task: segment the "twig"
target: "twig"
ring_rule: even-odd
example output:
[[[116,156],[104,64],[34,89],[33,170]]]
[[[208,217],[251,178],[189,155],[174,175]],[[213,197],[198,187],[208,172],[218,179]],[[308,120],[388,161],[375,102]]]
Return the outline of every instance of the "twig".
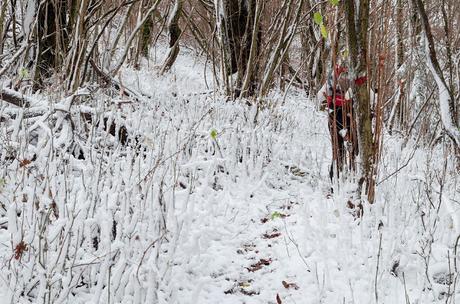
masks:
[[[406,304],[410,304],[409,296],[408,295],[406,283],[405,279],[405,275],[404,272],[402,273],[403,281],[405,296]]]
[[[297,243],[292,239],[288,230],[287,229],[286,225],[285,224],[286,234],[288,238],[296,248],[297,251],[299,256],[304,264],[307,266],[307,271],[310,272],[311,272],[311,268],[310,267],[303,256],[300,251],[300,249]]]
[[[407,160],[403,165],[387,176],[375,184],[378,186],[384,182],[389,179],[396,174],[397,174],[403,169],[408,166],[410,162],[413,158],[417,149],[417,145],[415,145],[414,148],[410,154],[408,159]]]
[[[160,237],[155,240],[147,247],[143,253],[142,257],[138,265],[136,273],[136,277],[140,285],[139,275],[139,271],[145,257],[145,256],[150,249],[159,241],[163,239],[166,233],[167,232],[163,232],[163,233]]]
[[[379,247],[377,257],[377,262],[375,276],[374,286],[375,298],[377,304],[378,302],[378,278],[379,266],[380,258],[382,247],[382,232],[380,232]]]

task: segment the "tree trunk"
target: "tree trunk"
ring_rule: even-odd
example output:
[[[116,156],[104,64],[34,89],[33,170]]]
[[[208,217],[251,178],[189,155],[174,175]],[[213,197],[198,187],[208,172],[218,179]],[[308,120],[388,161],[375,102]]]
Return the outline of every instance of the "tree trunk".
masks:
[[[364,186],[365,193],[368,197],[369,202],[372,203],[374,199],[374,191],[375,183],[373,175],[373,170],[374,160],[372,123],[370,98],[369,91],[369,78],[365,84],[355,88],[356,94],[355,106],[357,115],[358,133],[359,151],[361,159],[361,171],[362,176],[359,182],[359,187],[360,193]],[[351,65],[351,75],[362,76],[367,75],[368,57],[368,42],[369,0],[363,0],[359,1],[359,15],[356,19],[355,6],[355,0],[346,0],[345,4],[347,23],[348,40]]]
[[[153,31],[153,27],[154,23],[153,20],[153,16],[149,18],[148,18],[143,26],[141,30],[140,39],[139,51],[143,57],[148,57],[149,53],[150,45],[152,41]]]
[[[86,30],[87,24],[85,17],[87,15],[91,0],[79,0],[78,3],[78,12],[75,23],[72,33],[72,46],[70,54],[69,52],[70,59],[68,68],[70,72],[68,79],[67,88],[72,91],[75,91],[80,85],[82,81],[81,77],[82,65],[85,55],[87,43]]]
[[[44,79],[51,77],[55,71],[57,67],[62,66],[69,50],[69,45],[72,35],[74,34],[73,29],[75,21],[75,13],[78,8],[78,0],[45,0],[40,3],[38,7],[36,34],[35,38],[37,47],[36,64],[34,70],[34,89],[42,88]]]
[[[35,87],[38,88],[43,85],[43,80],[51,76],[52,75],[52,71],[55,67],[56,59],[57,40],[56,29],[57,31],[55,19],[57,15],[56,9],[53,1],[49,0],[40,4],[38,10],[38,14],[37,35],[36,39],[38,48],[37,53],[37,65],[35,77]]]
[[[7,1],[2,1],[2,3],[0,6],[0,57],[3,53],[3,49],[5,33],[7,32],[8,28],[6,21]]]
[[[220,26],[220,41],[222,45],[222,54],[224,62],[223,67],[227,76],[237,73],[236,88],[234,91],[227,88],[227,91],[232,91],[236,98],[241,95],[247,96],[253,95],[255,91],[256,75],[255,70],[257,69],[256,58],[259,52],[260,38],[259,22],[261,9],[263,4],[258,0],[223,0],[216,3],[216,8],[217,18],[222,18],[217,22]],[[252,61],[252,66],[248,66],[249,61]]]
[[[274,46],[266,65],[260,86],[259,95],[262,99],[268,93],[274,77],[274,73],[279,66],[284,60],[298,28],[300,15],[303,4],[303,0],[300,0],[296,8],[293,1],[290,0],[284,3],[285,11],[282,23],[279,28],[279,32],[277,34],[278,38],[275,46]]]
[[[264,0],[251,0],[251,3],[249,11],[246,33],[245,37],[246,44],[249,49],[248,57],[245,63],[245,71],[239,71],[238,79],[238,83],[241,83],[240,96],[245,97],[254,95],[256,91],[257,81],[257,74],[259,65],[258,62],[258,56],[260,52],[261,33],[260,28],[260,20],[262,12],[264,8]]]
[[[398,88],[398,92],[393,106],[390,114],[389,123],[389,131],[391,135],[393,128],[396,120],[400,128],[405,128],[408,122],[407,115],[407,106],[405,98],[405,83],[404,76],[397,73],[396,76],[396,85]],[[396,57],[395,61],[395,69],[398,71],[404,63],[404,48],[403,33],[404,29],[403,25],[404,21],[404,9],[403,0],[397,0],[396,7],[396,16],[395,20],[396,22],[396,28],[395,32],[396,36],[396,46],[395,53]]]
[[[179,53],[180,49],[179,45],[179,41],[182,31],[180,28],[179,23],[182,13],[182,9],[184,0],[175,0],[174,7],[171,13],[168,23],[168,27],[170,39],[169,44],[169,48],[167,56],[161,70],[161,74],[165,73],[171,68],[175,61]]]
[[[417,8],[421,21],[426,38],[426,41],[428,65],[437,85],[439,93],[439,105],[441,118],[444,128],[449,136],[451,138],[457,149],[460,149],[460,132],[457,120],[455,116],[455,98],[446,81],[437,57],[434,40],[431,29],[431,26],[429,22],[423,2],[420,0],[412,0],[413,6]]]

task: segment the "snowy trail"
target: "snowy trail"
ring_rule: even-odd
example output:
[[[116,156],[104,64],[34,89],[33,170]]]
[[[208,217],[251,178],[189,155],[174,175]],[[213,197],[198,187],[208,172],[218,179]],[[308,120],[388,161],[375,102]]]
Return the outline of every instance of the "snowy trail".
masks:
[[[335,303],[344,299],[352,300],[349,286],[331,285],[343,281],[343,270],[334,275],[343,260],[343,241],[351,241],[351,230],[343,230],[341,224],[354,225],[353,218],[345,208],[344,198],[338,197],[338,203],[326,198],[328,186],[329,144],[324,114],[316,111],[313,106],[297,100],[285,108],[295,128],[289,136],[289,140],[281,140],[277,159],[273,159],[269,172],[259,180],[244,179],[234,183],[221,182],[225,186],[217,192],[206,190],[201,191],[202,203],[196,203],[195,210],[198,214],[187,228],[187,235],[193,239],[190,246],[184,246],[178,256],[190,256],[184,264],[178,263],[175,270],[178,275],[185,273],[185,281],[192,282],[188,288],[183,286],[178,296],[178,303],[277,303],[277,296],[284,303]],[[365,279],[368,284],[355,283],[365,290],[370,288],[371,280]],[[346,271],[353,265],[343,265]],[[283,139],[287,134],[277,134]]]
[[[282,281],[302,285],[303,279],[308,273],[308,267],[301,264],[299,253],[293,248],[289,234],[297,221],[295,213],[300,205],[291,198],[281,198],[271,203],[264,205],[254,199],[248,200],[237,209],[228,219],[228,227],[223,228],[232,232],[209,247],[206,253],[211,259],[209,265],[205,269],[210,271],[208,279],[211,281],[203,287],[198,303],[215,303],[216,299],[222,298],[223,303],[267,303],[267,299],[275,300],[276,294],[287,295],[291,293],[283,287]]]
[[[295,211],[298,203],[292,201],[288,199],[280,199],[270,204],[264,205],[254,199],[240,200],[239,206],[227,210],[222,216],[214,219],[216,224],[211,235],[200,235],[200,243],[202,251],[200,258],[204,263],[194,269],[200,272],[195,274],[201,284],[197,284],[201,290],[199,295],[189,303],[216,303],[216,299],[222,299],[223,303],[243,303],[247,301],[255,303],[266,303],[267,299],[275,299],[276,291],[283,292],[282,280],[295,283],[298,276],[306,273],[306,267],[292,271],[289,267],[292,261],[286,260],[285,255],[291,255],[290,260],[298,258],[298,253],[290,248],[287,232],[295,223]],[[293,265],[299,266],[297,260]],[[280,210],[276,214],[274,210]]]
[[[371,209],[365,205],[366,216],[360,221],[355,221],[346,205],[354,186],[345,181],[332,197],[326,198],[329,187],[330,141],[327,126],[326,114],[317,110],[314,104],[301,94],[292,91],[284,106],[278,107],[277,112],[261,118],[260,126],[269,125],[274,118],[280,120],[280,128],[259,127],[253,132],[248,124],[234,130],[240,115],[252,114],[238,104],[218,104],[207,129],[218,125],[224,151],[232,146],[233,132],[248,132],[246,144],[253,149],[254,139],[258,145],[270,145],[270,164],[251,167],[257,171],[250,173],[241,168],[228,168],[236,177],[232,179],[220,174],[217,190],[207,185],[199,185],[190,200],[194,205],[187,207],[189,217],[184,226],[171,275],[170,293],[176,296],[169,303],[226,303],[230,304],[247,303],[401,303],[407,296],[432,302],[432,296],[423,295],[423,262],[412,247],[398,245],[405,240],[398,227],[412,227],[409,216],[404,219],[399,214],[391,212],[398,201]],[[184,96],[206,90],[200,77],[189,72],[195,68],[185,66],[191,62],[184,62],[174,75],[174,84],[162,86],[156,83],[153,91],[173,89]],[[390,273],[391,268],[401,259],[401,270],[406,272],[405,280]],[[149,85],[156,82],[141,76],[143,90],[150,91]],[[382,196],[387,196],[395,190],[390,187],[382,189]],[[378,229],[380,221],[391,227]],[[235,121],[222,119],[236,114]],[[398,186],[404,194],[404,184]],[[384,249],[379,250],[380,241]]]
[[[336,211],[331,200],[321,199],[322,191],[318,192],[297,181],[291,184],[292,189],[301,189],[296,193],[281,191],[272,195],[264,195],[261,190],[252,199],[240,202],[226,217],[226,224],[215,228],[225,232],[212,240],[201,258],[208,261],[199,267],[200,272],[194,275],[199,278],[201,293],[188,303],[216,303],[216,298],[221,303],[276,303],[277,295],[285,303],[317,303],[325,299],[327,303],[333,303],[349,297],[343,294],[349,289],[347,285],[344,291],[341,285],[333,287],[331,283],[336,280],[330,274],[337,271],[341,256],[346,254],[342,247],[341,241],[336,241],[339,227],[337,221],[334,225],[327,214]],[[337,281],[342,281],[342,274],[338,273]],[[310,208],[319,208],[317,213]],[[344,265],[345,268],[352,265]]]

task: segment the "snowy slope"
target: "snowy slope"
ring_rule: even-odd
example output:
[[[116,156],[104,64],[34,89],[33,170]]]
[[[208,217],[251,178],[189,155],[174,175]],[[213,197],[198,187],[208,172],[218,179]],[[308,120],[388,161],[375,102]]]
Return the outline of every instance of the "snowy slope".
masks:
[[[300,92],[292,91],[282,106],[282,95],[273,94],[268,100],[279,105],[261,112],[254,123],[255,109],[238,102],[228,102],[205,86],[203,72],[212,86],[212,79],[202,62],[186,52],[167,76],[157,76],[154,62],[139,71],[123,69],[120,82],[146,96],[136,103],[128,103],[123,107],[94,95],[91,103],[99,112],[111,110],[113,118],[124,121],[130,133],[138,136],[137,147],[122,147],[109,135],[76,136],[88,157],[81,161],[66,152],[65,137],[58,140],[52,137],[68,133],[40,122],[43,131],[32,142],[31,133],[16,117],[9,126],[2,126],[2,183],[0,191],[1,210],[0,251],[0,303],[229,303],[445,303],[448,298],[460,300],[455,288],[457,283],[455,241],[460,232],[458,204],[460,199],[451,157],[441,150],[428,153],[411,142],[404,144],[397,138],[386,137],[376,202],[372,207],[366,205],[363,219],[355,220],[346,206],[354,181],[346,180],[329,196],[330,143],[325,113],[318,111],[313,102]],[[14,147],[20,152],[15,159],[5,159],[6,150]],[[95,126],[90,134],[105,134]],[[34,153],[37,159],[24,164]]]

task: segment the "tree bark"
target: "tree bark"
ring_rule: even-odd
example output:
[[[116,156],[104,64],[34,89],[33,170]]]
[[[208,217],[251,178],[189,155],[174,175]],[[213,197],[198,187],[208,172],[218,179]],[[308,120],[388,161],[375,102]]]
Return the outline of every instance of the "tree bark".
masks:
[[[50,0],[40,3],[38,10],[38,14],[37,35],[36,39],[38,47],[37,54],[38,52],[37,61],[37,67],[35,77],[35,88],[42,87],[44,79],[49,77],[52,75],[52,71],[55,67],[56,59],[57,40],[56,33],[56,24],[55,20],[57,13],[54,3]]]
[[[257,83],[257,76],[258,68],[257,57],[260,52],[260,42],[261,38],[260,27],[260,19],[264,6],[264,0],[254,0],[250,2],[252,4],[256,3],[254,8],[251,4],[246,31],[246,43],[249,48],[249,53],[245,63],[245,71],[239,72],[238,81],[241,85],[240,96],[245,97],[255,94]]]
[[[374,200],[374,191],[375,183],[373,175],[373,167],[374,163],[373,154],[373,137],[370,96],[369,93],[369,79],[364,84],[355,88],[356,96],[354,105],[357,115],[359,152],[361,159],[361,171],[362,176],[358,186],[360,193],[364,186],[365,192],[371,204]],[[345,0],[345,6],[347,22],[348,42],[351,66],[351,75],[358,76],[363,76],[367,75],[368,57],[368,41],[369,5],[369,0],[363,0],[359,1],[359,17],[356,19],[355,0]]]
[[[398,71],[404,63],[404,46],[403,33],[404,29],[403,25],[404,21],[404,13],[403,0],[397,0],[396,5],[395,11],[396,15],[395,19],[396,25],[395,33],[396,35],[395,59],[396,79],[396,85],[398,88],[398,92],[393,106],[390,115],[388,123],[389,127],[389,133],[391,134],[396,120],[400,128],[405,128],[408,122],[407,119],[407,107],[405,97],[405,81],[403,75],[398,74]]]
[[[249,96],[255,93],[257,62],[256,57],[259,52],[260,40],[260,15],[257,17],[260,13],[263,5],[260,0],[223,0],[216,3],[216,8],[217,18],[220,18],[220,30],[223,58],[224,62],[223,67],[227,76],[237,73],[236,86],[235,90],[226,89],[237,97],[242,96]],[[251,62],[251,67],[247,64]]]
[[[171,13],[168,23],[168,27],[170,39],[169,44],[169,48],[167,56],[161,70],[161,74],[162,74],[170,70],[176,59],[178,55],[180,50],[179,41],[182,31],[180,28],[179,23],[182,13],[182,9],[184,0],[175,0],[174,7]]]
[[[8,29],[8,25],[6,22],[7,2],[8,1],[2,1],[2,3],[0,6],[0,57],[3,53],[3,51],[4,39],[5,35]]]

